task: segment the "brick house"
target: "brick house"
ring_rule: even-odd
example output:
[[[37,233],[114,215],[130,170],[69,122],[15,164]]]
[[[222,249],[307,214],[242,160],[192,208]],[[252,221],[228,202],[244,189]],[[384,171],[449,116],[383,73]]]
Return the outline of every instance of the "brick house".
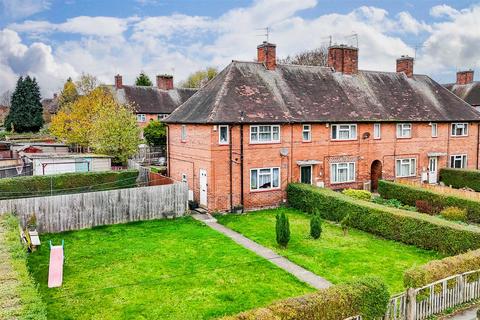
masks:
[[[479,163],[479,133],[480,113],[439,84],[427,76],[413,74],[413,58],[403,56],[397,60],[397,72],[358,71],[358,49],[346,46],[329,47],[328,60],[329,67],[276,64],[276,45],[265,42],[258,47],[258,62],[232,62],[217,76],[170,115],[165,121],[168,125],[168,172],[173,179],[187,181],[197,201],[210,210],[229,210],[240,204],[246,209],[275,206],[285,201],[285,190],[288,182],[302,182],[335,189],[371,187],[375,189],[379,179],[409,178],[437,182],[439,167],[477,168]]]
[[[445,87],[450,90],[454,93],[459,97],[474,107],[478,110],[480,109],[480,81],[474,81],[474,70],[468,70],[466,71],[461,71],[457,72],[457,79],[456,83],[446,84]]]
[[[121,103],[129,103],[135,106],[136,110],[137,121],[140,127],[145,127],[151,120],[162,120],[175,110],[175,109],[189,98],[197,91],[197,89],[181,88],[174,88],[173,76],[169,75],[157,75],[156,80],[156,86],[146,86],[124,85],[123,80],[121,75],[115,75],[115,84],[107,86],[111,91],[116,99]]]

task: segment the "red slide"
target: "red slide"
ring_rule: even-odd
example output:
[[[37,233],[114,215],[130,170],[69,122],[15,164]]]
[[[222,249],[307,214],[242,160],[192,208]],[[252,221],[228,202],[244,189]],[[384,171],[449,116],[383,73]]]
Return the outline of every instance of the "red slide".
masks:
[[[63,241],[62,240],[62,245],[58,246],[52,246],[50,241],[50,260],[49,269],[48,286],[49,288],[58,287],[62,286],[63,276],[64,250],[63,245]]]

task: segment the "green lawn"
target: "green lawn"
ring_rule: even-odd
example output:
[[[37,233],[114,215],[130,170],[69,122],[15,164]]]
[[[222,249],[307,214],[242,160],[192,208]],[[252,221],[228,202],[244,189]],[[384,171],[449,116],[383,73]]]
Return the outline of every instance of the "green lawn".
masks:
[[[40,292],[47,305],[49,319],[208,319],[261,306],[282,298],[301,295],[314,290],[265,260],[244,249],[217,232],[190,218],[173,220],[152,221],[111,226],[72,232],[42,236],[43,244],[40,250],[29,256],[29,269],[39,284]],[[65,239],[65,251],[64,282],[62,288],[48,289],[47,285],[49,254],[48,242],[51,238],[56,245]]]
[[[235,215],[217,216],[218,221],[228,227],[239,232],[253,240],[272,249],[281,255],[321,276],[334,283],[342,283],[356,277],[367,275],[378,275],[386,281],[392,294],[403,291],[403,272],[410,267],[423,264],[431,260],[442,258],[440,254],[378,237],[365,232],[353,229],[345,237],[339,226],[324,221],[322,225],[323,231],[320,239],[315,240],[309,236],[309,216],[295,209],[280,208],[280,209],[265,210],[249,213],[245,215]],[[287,249],[278,248],[275,238],[275,214],[282,210],[286,212],[290,222],[291,238]]]

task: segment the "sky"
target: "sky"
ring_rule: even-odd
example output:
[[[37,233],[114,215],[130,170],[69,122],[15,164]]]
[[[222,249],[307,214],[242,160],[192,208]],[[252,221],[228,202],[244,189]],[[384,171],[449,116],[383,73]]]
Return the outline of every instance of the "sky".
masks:
[[[48,97],[60,90],[68,77],[77,78],[83,73],[95,74],[102,83],[114,83],[114,74],[121,74],[125,84],[133,84],[137,75],[142,71],[154,79],[156,74],[173,73],[176,85],[192,72],[212,66],[222,69],[233,60],[252,61],[256,55],[256,46],[266,39],[264,28],[269,27],[269,41],[277,44],[277,57],[283,57],[330,44],[330,39],[335,44],[359,45],[359,69],[386,71],[395,71],[395,60],[403,54],[415,57],[415,73],[426,74],[441,83],[455,82],[455,71],[469,69],[476,70],[476,79],[480,79],[480,1],[457,0],[453,1],[415,0],[372,0],[368,1],[352,0],[190,0],[0,0],[0,94],[13,89],[19,76],[28,74],[37,78],[43,96]]]

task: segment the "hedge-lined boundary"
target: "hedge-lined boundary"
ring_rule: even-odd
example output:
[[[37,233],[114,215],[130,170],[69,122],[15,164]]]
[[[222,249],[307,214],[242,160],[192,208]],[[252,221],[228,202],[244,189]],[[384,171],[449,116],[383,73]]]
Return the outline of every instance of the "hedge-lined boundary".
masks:
[[[223,320],[276,320],[280,319],[285,320],[334,320],[345,319],[352,316],[361,315],[363,319],[368,320],[382,317],[385,314],[387,305],[390,299],[387,287],[380,279],[372,277],[367,277],[345,284],[336,285],[326,289],[321,290],[315,293],[299,297],[282,300],[265,307],[241,313],[235,316],[224,317]]]
[[[473,222],[480,222],[480,202],[466,198],[445,194],[428,189],[393,182],[383,181],[379,181],[378,192],[383,198],[400,200],[403,203],[408,205],[415,206],[417,200],[427,201],[430,205],[443,208],[450,207],[458,207],[467,210],[467,220]]]
[[[26,250],[20,243],[19,238],[18,221],[14,216],[10,215],[0,216],[0,264],[2,272],[0,275],[0,319],[18,319],[41,320],[47,320],[46,308],[38,292],[37,287],[27,268],[27,255]],[[18,300],[17,304],[12,302]]]
[[[136,180],[139,174],[138,170],[126,170],[122,171],[88,172],[84,173],[69,173],[53,175],[39,176],[27,176],[21,177],[0,179],[0,199],[24,198],[29,197],[54,195],[94,191],[99,191],[132,187],[136,186]]]
[[[289,184],[287,191],[288,202],[290,206],[309,213],[317,212],[325,219],[339,222],[348,214],[348,224],[358,229],[390,239],[451,255],[462,253],[480,247],[480,228],[456,223],[425,214],[387,207],[370,202],[354,199],[329,189],[302,184]]]
[[[418,288],[428,284],[454,275],[476,270],[480,269],[480,250],[475,250],[462,254],[444,258],[445,259],[431,261],[426,264],[407,270],[404,274],[404,283],[406,288]]]
[[[467,187],[472,189],[476,191],[480,191],[480,170],[452,169],[454,168],[441,168],[440,171],[440,180],[448,186],[452,186],[454,188],[460,188]]]

